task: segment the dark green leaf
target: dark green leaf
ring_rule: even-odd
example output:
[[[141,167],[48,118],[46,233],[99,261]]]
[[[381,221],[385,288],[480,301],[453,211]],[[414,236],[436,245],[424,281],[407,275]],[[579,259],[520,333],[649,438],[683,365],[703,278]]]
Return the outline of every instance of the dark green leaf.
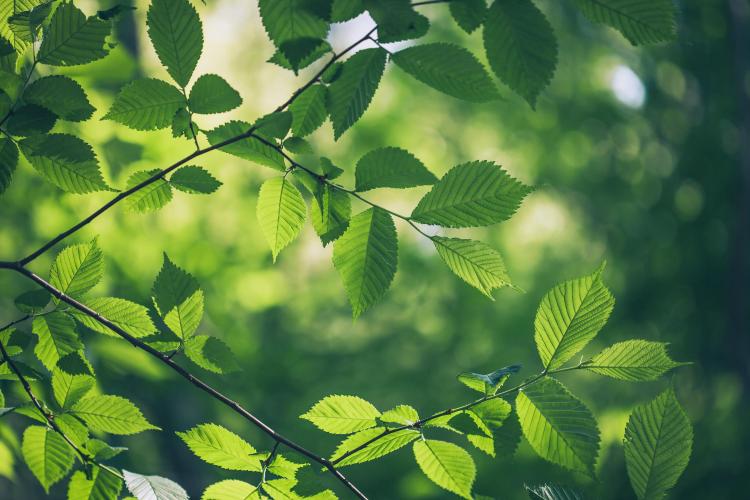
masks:
[[[27,104],[16,109],[6,122],[6,126],[7,130],[11,135],[25,137],[41,134],[45,134],[53,128],[57,118],[54,114],[47,109],[33,104]]]
[[[292,124],[292,114],[288,111],[276,112],[262,117],[257,120],[254,125],[258,131],[263,135],[279,139],[283,139],[288,133]]]
[[[351,214],[351,201],[348,194],[344,192],[334,188],[327,184],[320,184],[314,195],[311,210],[311,219],[315,230],[322,242],[324,246],[340,237],[348,227]]]
[[[8,138],[0,139],[0,195],[10,186],[18,161],[18,149],[14,142]]]
[[[423,163],[406,150],[393,147],[386,147],[371,151],[363,156],[357,164],[355,176],[356,180],[356,191],[363,191],[383,187],[402,188],[434,184],[438,178],[428,170]]]
[[[239,93],[233,88],[220,76],[213,74],[207,74],[199,77],[194,84],[190,92],[189,101],[190,110],[195,113],[204,114],[219,113],[229,111],[241,105],[242,99]]]
[[[267,166],[276,170],[285,171],[285,165],[283,156],[275,149],[253,138],[246,138],[238,140],[220,148],[222,151],[247,160]],[[226,141],[245,133],[250,129],[251,125],[245,122],[235,121],[231,121],[205,133],[209,142],[213,145]]]
[[[122,88],[109,111],[103,118],[112,120],[137,130],[150,130],[166,128],[171,125],[174,116],[178,109],[185,105],[185,99],[180,90],[168,83],[161,80],[148,78],[134,81]]]
[[[259,7],[263,25],[269,37],[277,47],[286,41],[304,38],[314,38],[321,39],[325,38],[328,31],[328,23],[318,15],[310,0],[259,0]]]
[[[574,2],[587,18],[595,22],[606,24],[620,31],[633,45],[658,43],[675,39],[676,15],[675,4],[673,0],[574,0]]]
[[[217,338],[204,335],[195,335],[185,341],[185,353],[188,358],[202,368],[217,373],[223,374],[239,370],[239,366],[230,348],[223,342]]]
[[[429,22],[427,18],[415,11],[409,0],[365,0],[365,4],[370,14],[378,26],[378,40],[382,43],[389,43],[422,37],[429,29]]]
[[[313,149],[311,145],[305,140],[299,137],[294,136],[286,139],[283,144],[283,147],[292,153],[301,155],[306,154],[313,154]]]
[[[36,290],[25,292],[18,296],[14,301],[17,308],[22,312],[29,314],[34,314],[42,311],[47,305],[51,298],[48,291],[39,289],[41,290]]]
[[[106,38],[110,33],[111,24],[94,16],[88,18],[71,3],[63,3],[55,10],[38,52],[37,58],[41,63],[58,66],[67,66],[83,64],[102,58],[108,53]]]
[[[209,194],[214,192],[223,184],[216,179],[207,171],[201,167],[191,165],[187,165],[178,169],[170,178],[169,181],[172,186],[184,192],[196,194]]]
[[[75,121],[87,120],[94,113],[94,108],[90,103],[82,87],[75,81],[68,77],[61,75],[54,75],[41,78],[33,82],[24,92],[24,100],[28,103],[44,107],[64,120]]]
[[[333,0],[331,10],[331,21],[336,23],[341,22],[345,22],[358,16],[364,12],[365,8],[363,0]]]
[[[481,26],[486,16],[487,9],[486,0],[452,0],[449,5],[451,14],[459,26],[467,33],[471,33]]]
[[[174,80],[181,88],[186,87],[191,77],[202,51],[203,41],[202,24],[195,9],[188,0],[153,0],[147,14],[148,33],[153,45],[160,60]]]
[[[297,97],[290,106],[289,108],[293,116],[292,127],[292,131],[294,135],[303,137],[313,132],[322,125],[327,117],[326,102],[326,96],[327,90],[324,85],[313,85]]]

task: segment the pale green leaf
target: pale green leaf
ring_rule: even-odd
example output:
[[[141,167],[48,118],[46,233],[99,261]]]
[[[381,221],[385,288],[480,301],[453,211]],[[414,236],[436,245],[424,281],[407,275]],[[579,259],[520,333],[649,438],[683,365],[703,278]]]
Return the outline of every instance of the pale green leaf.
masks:
[[[467,33],[471,33],[483,24],[486,16],[487,10],[486,0],[452,0],[449,5],[450,13],[458,25]]]
[[[261,500],[262,497],[255,486],[239,480],[224,480],[213,484],[206,488],[200,500]]]
[[[203,41],[202,24],[195,9],[188,0],[153,0],[147,14],[148,33],[153,45],[160,60],[177,84],[184,89],[191,77],[202,51]]]
[[[171,201],[173,195],[171,186],[163,177],[158,179],[130,194],[125,200],[125,204],[128,210],[135,212],[145,212],[158,210]],[[129,190],[137,187],[161,171],[157,169],[146,171],[139,171],[132,174],[128,179],[125,187]]]
[[[331,395],[324,398],[313,406],[309,411],[300,417],[311,422],[320,429],[331,434],[349,434],[376,426],[376,418],[380,417],[380,412],[370,403],[363,399],[356,396]]]
[[[191,89],[189,97],[189,104],[191,112],[202,114],[209,114],[225,112],[234,109],[242,104],[242,99],[239,93],[233,88],[220,76],[213,74],[205,74],[198,78]]]
[[[75,298],[83,296],[98,283],[103,274],[103,256],[96,239],[89,243],[77,244],[64,248],[57,256],[51,268],[50,275],[50,283],[63,293]]]
[[[106,56],[109,48],[105,39],[110,35],[111,24],[95,16],[87,17],[70,2],[59,4],[52,17],[50,24],[47,28],[37,54],[37,60],[41,63],[58,66],[70,66],[88,63]]]
[[[248,443],[232,432],[221,426],[209,423],[199,425],[185,432],[177,432],[177,434],[198,457],[208,463],[228,470],[261,472],[262,468],[261,459],[256,455],[256,450]]]
[[[98,297],[86,301],[87,306],[135,338],[145,337],[155,333],[156,329],[146,307],[124,299],[112,297]],[[97,332],[112,336],[119,336],[97,320],[84,313],[74,310],[73,315],[80,323]]]
[[[186,105],[186,101],[180,90],[168,83],[159,79],[147,78],[133,81],[121,89],[110,109],[103,118],[115,121],[136,130],[154,130],[169,127],[178,109]]]
[[[200,367],[215,373],[223,374],[239,370],[237,362],[230,348],[222,341],[214,337],[203,335],[195,335],[185,341],[185,353],[188,358]]]
[[[68,487],[68,500],[110,500],[117,499],[122,489],[123,484],[121,479],[110,472],[104,470],[97,466],[93,466],[90,480],[83,471],[78,471],[74,473]]]
[[[624,447],[627,469],[631,484],[639,499],[662,499],[667,491],[673,487],[688,464],[692,450],[693,434],[692,426],[676,398],[674,391],[670,388],[649,403],[636,407],[631,414],[625,430]]]
[[[14,142],[9,138],[4,138],[0,140],[0,195],[10,186],[19,158],[18,149]]]
[[[675,39],[676,15],[676,8],[673,0],[574,0],[574,2],[586,17],[595,22],[606,24],[620,31],[633,45],[658,43]]]
[[[673,361],[669,356],[666,349],[667,343],[644,341],[646,340],[629,340],[614,344],[600,352],[584,365],[588,370],[617,379],[632,381],[644,381],[655,380],[671,369],[686,364]]]
[[[299,190],[289,181],[284,177],[275,177],[264,182],[260,189],[257,204],[257,217],[265,237],[271,249],[274,262],[280,252],[284,248],[298,236],[304,224],[307,212],[305,202]]]
[[[71,468],[74,460],[73,451],[61,436],[52,430],[41,426],[30,426],[24,431],[21,449],[24,460],[35,477],[39,480],[45,491],[49,492],[50,487],[65,477]]]
[[[214,192],[223,184],[215,178],[206,170],[198,166],[188,165],[180,168],[172,174],[168,182],[175,188],[188,193],[197,194],[209,194]]]
[[[405,446],[421,436],[418,430],[406,429],[385,435],[362,449],[353,453],[338,461],[344,454],[359,447],[383,434],[386,429],[382,427],[376,427],[358,432],[347,437],[340,443],[329,460],[336,462],[337,467],[362,463],[374,460],[391,453]]]
[[[285,171],[285,166],[284,159],[280,152],[256,139],[252,138],[245,138],[230,143],[220,148],[222,151],[247,160],[281,171]],[[206,132],[207,139],[211,145],[215,145],[228,141],[245,133],[252,127],[249,123],[238,121],[231,121],[212,130]]]
[[[64,120],[75,121],[87,120],[94,113],[94,108],[90,103],[83,89],[75,80],[63,75],[52,75],[40,78],[29,85],[25,91],[23,97],[25,102],[44,107]]]
[[[29,11],[43,2],[45,0],[0,0],[0,18],[4,22],[0,22],[0,36],[5,37],[18,54],[22,54],[31,43],[14,33],[9,23],[5,22],[8,18],[16,14]],[[9,71],[13,71],[14,67],[6,68]]]
[[[48,370],[52,370],[60,359],[69,354],[83,348],[83,344],[76,333],[74,320],[63,313],[55,312],[47,315],[35,317],[32,326],[32,331],[40,338],[34,350],[35,354]]]
[[[456,275],[488,297],[493,298],[491,294],[494,289],[512,285],[506,269],[502,258],[499,253],[483,242],[463,239],[439,237],[435,236],[432,240],[440,257]]]
[[[179,337],[184,340],[193,335],[197,329],[203,316],[204,300],[203,293],[194,277],[172,263],[165,253],[163,265],[154,283],[152,294],[159,313],[168,327]]]
[[[295,136],[303,137],[313,132],[323,124],[327,117],[326,100],[327,90],[325,86],[320,84],[311,86],[307,89],[296,98],[289,107],[293,117],[292,126],[292,131]]]
[[[476,476],[476,467],[472,458],[464,449],[452,443],[435,440],[419,440],[414,443],[414,454],[418,464],[427,477],[441,487],[464,498],[471,499],[471,489]]]
[[[152,429],[157,430],[159,429],[148,422],[137,407],[127,399],[118,396],[108,395],[98,395],[82,399],[72,406],[71,412],[81,419],[91,428],[97,431],[120,435],[129,435]]]
[[[381,187],[402,188],[434,184],[438,179],[425,167],[423,163],[406,150],[393,147],[386,147],[371,151],[363,156],[357,164],[355,175],[357,191],[365,191]]]
[[[72,375],[58,368],[52,369],[52,378],[51,383],[55,400],[61,408],[67,409],[89,393],[95,384],[95,378],[89,375],[82,374]]]
[[[419,420],[419,416],[416,410],[412,407],[408,405],[398,405],[392,409],[384,412],[382,414],[379,418],[381,422],[390,423],[394,423],[400,425],[411,425]]]
[[[146,476],[125,470],[122,471],[128,490],[139,500],[189,500],[187,492],[179,485],[173,481],[159,476]]]
[[[582,497],[579,492],[568,487],[552,484],[542,484],[533,487],[525,486],[530,498],[534,500],[582,500]]]

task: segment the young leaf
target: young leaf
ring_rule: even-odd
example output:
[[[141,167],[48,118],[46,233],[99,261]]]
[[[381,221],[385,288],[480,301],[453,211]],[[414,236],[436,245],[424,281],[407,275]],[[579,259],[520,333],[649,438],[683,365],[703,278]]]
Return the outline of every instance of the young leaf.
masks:
[[[208,463],[228,470],[261,472],[262,468],[261,459],[255,456],[256,450],[248,443],[232,432],[221,426],[209,423],[199,425],[185,432],[176,433],[198,457]]]
[[[169,179],[169,183],[174,187],[186,193],[199,194],[209,194],[214,192],[223,184],[215,178],[206,170],[200,166],[187,165],[176,170]]]
[[[534,107],[539,94],[549,83],[553,75],[557,61],[557,42],[551,26],[542,12],[529,0],[495,0],[488,10],[483,33],[485,50],[490,64],[496,75],[513,90],[523,97]]]
[[[629,340],[614,344],[596,355],[591,360],[585,364],[586,369],[604,375],[621,380],[636,381],[644,381],[655,380],[673,368],[687,364],[673,361],[669,356],[666,349],[667,343],[644,341],[646,340]]]
[[[55,312],[47,315],[35,317],[32,326],[32,331],[40,338],[34,350],[35,354],[48,370],[52,370],[60,359],[69,354],[84,348],[75,330],[75,323],[69,316],[60,312]]]
[[[139,500],[189,500],[187,492],[179,485],[173,481],[159,476],[145,476],[125,470],[122,471],[127,489]]]
[[[400,425],[411,425],[419,420],[419,416],[416,410],[412,407],[408,405],[399,405],[385,412],[379,417],[381,422],[390,423],[394,423]]]
[[[208,114],[225,112],[234,109],[242,104],[242,99],[239,93],[233,88],[220,76],[213,74],[206,74],[199,77],[191,89],[188,103],[192,112],[202,114]]]
[[[588,344],[597,334],[607,321],[614,306],[614,298],[601,279],[602,266],[591,275],[568,281],[556,286],[546,294],[540,305],[535,318],[535,341],[540,358],[546,369],[554,369],[560,367]]]
[[[138,433],[148,430],[159,430],[159,428],[149,423],[144,417],[139,409],[130,401],[122,397],[109,395],[97,395],[82,399],[72,406],[71,412],[85,422],[91,429],[118,435],[129,435]]]
[[[63,293],[75,298],[79,298],[84,295],[99,282],[103,274],[103,256],[96,239],[89,243],[77,244],[64,248],[56,257],[50,272],[50,283]]]
[[[18,149],[13,141],[9,138],[0,139],[0,195],[9,187],[18,162]]]
[[[68,498],[72,500],[96,500],[115,499],[119,497],[123,484],[121,479],[107,471],[105,471],[98,466],[94,466],[91,472],[91,477],[87,478],[86,474],[82,471],[75,472],[71,478],[68,489]]]
[[[306,413],[299,417],[311,422],[320,429],[331,434],[349,434],[376,426],[376,418],[380,417],[380,412],[370,403],[363,399],[355,396],[332,395],[326,397],[317,403]]]
[[[137,338],[145,337],[155,333],[156,329],[149,315],[147,308],[139,304],[124,299],[112,297],[98,297],[86,301],[86,305],[119,327],[127,333]],[[112,336],[119,336],[108,328],[86,314],[75,310],[71,313],[83,325],[99,333]]]
[[[494,394],[504,383],[510,375],[519,371],[521,367],[520,365],[512,365],[494,371],[487,374],[483,374],[468,372],[461,373],[457,378],[459,382],[476,391],[486,395]]]
[[[62,437],[51,429],[39,426],[30,426],[24,431],[21,449],[24,460],[35,477],[39,480],[45,491],[49,493],[50,487],[65,477],[73,465],[74,459],[72,450]]]
[[[262,497],[255,486],[242,481],[229,479],[217,482],[207,487],[200,500],[260,500]]]
[[[639,499],[662,499],[666,492],[674,486],[687,465],[691,454],[693,438],[692,426],[676,398],[671,387],[649,403],[636,407],[630,417],[625,430],[624,447],[627,469],[631,484]]]
[[[323,85],[318,84],[312,86],[307,89],[296,98],[289,107],[293,117],[292,126],[292,131],[295,136],[303,137],[310,134],[322,125],[327,117],[326,102],[327,88]]]
[[[171,201],[173,195],[171,185],[161,177],[154,181],[142,188],[136,191],[126,198],[125,203],[129,211],[141,213],[158,210]],[[159,172],[157,169],[146,171],[139,171],[132,174],[128,179],[126,183],[126,188],[131,189],[146,181]]]
[[[396,230],[391,216],[381,208],[373,207],[353,217],[344,233],[334,244],[333,263],[343,282],[352,307],[353,318],[356,318],[382,297],[390,285],[396,272],[398,248]]]
[[[634,45],[656,43],[675,39],[675,24],[676,11],[674,2],[670,0],[574,0],[574,2],[585,16],[592,21],[608,25],[618,30]]]
[[[19,143],[22,152],[33,167],[50,181],[65,191],[81,194],[97,191],[111,190],[104,181],[95,155],[90,145],[77,137],[65,134],[56,134],[40,135],[26,138]]]
[[[511,281],[506,270],[501,255],[489,246],[479,241],[440,237],[435,236],[432,240],[439,255],[446,264],[456,275],[491,299],[495,300],[491,294],[492,290],[510,285]]]
[[[413,448],[416,461],[426,476],[439,486],[466,499],[472,499],[471,490],[476,474],[476,467],[472,458],[464,449],[452,443],[435,440],[420,440],[415,442]]]
[[[578,491],[563,486],[551,484],[543,484],[531,487],[526,485],[525,487],[529,495],[532,500],[583,500],[583,498]]]
[[[56,401],[61,408],[67,409],[89,393],[95,384],[95,378],[88,375],[72,375],[67,373],[59,368],[55,368],[52,372],[52,387],[54,396]]]
[[[231,350],[226,344],[217,338],[204,335],[196,335],[185,340],[185,353],[188,358],[200,367],[212,372],[222,374],[239,370],[239,367]]]
[[[437,178],[425,167],[423,163],[406,150],[394,147],[386,147],[371,151],[363,156],[357,164],[355,175],[357,191],[365,191],[381,187],[406,188],[423,185],[430,185],[437,182]]]
[[[304,38],[325,38],[328,31],[328,23],[316,14],[310,3],[298,0],[259,0],[259,7],[263,25],[269,37],[277,47],[286,41]]]
[[[40,78],[29,85],[25,91],[23,97],[25,102],[44,107],[64,120],[75,121],[84,121],[91,117],[95,109],[90,103],[83,89],[75,80],[63,75],[53,75]]]
[[[387,53],[379,48],[361,50],[345,62],[340,76],[329,86],[328,107],[333,125],[335,139],[337,139],[358,120],[360,119],[368,107],[375,93],[385,68]]]
[[[499,95],[496,87],[490,76],[474,55],[464,48],[449,43],[431,43],[407,48],[398,52],[393,55],[393,61],[400,68],[422,82],[448,95],[471,102],[485,102],[498,99]]]
[[[507,219],[516,211],[522,200],[532,189],[513,178],[500,167],[489,161],[475,161],[456,166],[443,176],[421,200],[412,213],[412,218],[417,222],[448,227],[473,227],[490,225]]]
[[[516,408],[524,435],[533,449],[544,459],[570,469],[593,477],[595,463],[599,445],[599,431],[593,416],[586,406],[572,395],[561,383],[554,379],[544,378],[537,383],[526,388],[517,395]]]
[[[311,214],[311,218],[314,229],[320,238],[324,246],[337,239],[344,233],[348,226],[351,215],[351,201],[348,194],[332,187],[329,184],[325,183],[319,185],[316,189],[315,195],[312,199]]]
[[[486,0],[452,0],[449,5],[450,13],[458,25],[467,33],[471,33],[484,23],[487,11]]]
[[[284,159],[280,152],[256,139],[248,138],[233,142],[220,148],[223,152],[281,171],[285,171],[285,166]],[[250,129],[251,125],[247,123],[238,121],[231,121],[227,123],[207,132],[206,135],[208,140],[211,145],[215,145],[231,139],[245,133]]]
[[[186,87],[191,77],[202,51],[203,41],[202,24],[195,9],[188,0],[153,0],[147,14],[148,33],[158,57],[176,83],[182,88]]]
[[[203,316],[204,300],[203,293],[194,277],[172,263],[165,253],[163,265],[155,281],[152,292],[155,304],[159,313],[168,327],[181,339],[186,340],[194,334],[198,327]]]
[[[367,462],[374,460],[391,453],[405,446],[420,437],[420,433],[412,429],[405,429],[387,435],[373,442],[364,448],[336,462],[336,466],[339,467]],[[347,452],[355,449],[360,446],[381,435],[386,429],[382,427],[376,427],[369,429],[363,430],[347,437],[340,443],[330,459],[332,461],[336,460]]]
[[[103,118],[115,121],[136,130],[151,130],[162,129],[170,126],[177,110],[185,104],[185,99],[180,90],[168,83],[157,79],[147,78],[134,81],[122,88],[108,112]]]
[[[297,237],[304,224],[306,216],[306,205],[298,189],[284,177],[275,177],[264,182],[260,189],[257,206],[257,216],[265,237],[271,249],[274,262],[281,250]]]
[[[58,66],[68,66],[88,63],[104,57],[108,52],[106,37],[110,34],[111,24],[94,16],[88,18],[70,2],[59,4],[52,17],[49,27],[45,30],[45,34],[37,55],[37,60],[41,63]]]

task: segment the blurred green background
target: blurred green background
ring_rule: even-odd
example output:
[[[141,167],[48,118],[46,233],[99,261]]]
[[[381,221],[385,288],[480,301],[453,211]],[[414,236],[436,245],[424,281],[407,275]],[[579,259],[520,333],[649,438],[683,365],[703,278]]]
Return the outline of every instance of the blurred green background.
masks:
[[[524,443],[511,461],[472,452],[479,468],[475,492],[498,498],[524,498],[523,485],[551,481],[578,486],[593,498],[631,498],[621,443],[629,409],[674,383],[696,431],[692,460],[671,498],[742,498],[747,487],[739,474],[748,469],[749,296],[750,110],[750,29],[747,0],[679,1],[679,41],[654,48],[633,48],[617,32],[588,23],[566,2],[537,2],[549,16],[561,43],[558,73],[534,110],[505,88],[506,101],[471,106],[430,89],[390,66],[364,119],[334,144],[329,123],[312,137],[316,150],[347,170],[343,182],[351,182],[355,161],[370,149],[390,145],[409,149],[439,176],[458,162],[491,159],[537,189],[510,221],[485,230],[450,233],[475,235],[499,249],[516,284],[526,292],[500,290],[492,303],[452,275],[425,239],[399,224],[399,272],[385,299],[353,324],[344,291],[331,264],[331,247],[322,248],[309,225],[274,265],[254,214],[258,185],[274,172],[218,152],[198,160],[225,184],[210,198],[180,194],[160,212],[142,215],[115,208],[68,242],[82,242],[97,235],[107,257],[106,277],[96,292],[146,303],[164,252],[199,279],[206,293],[207,312],[200,330],[224,339],[235,352],[243,371],[229,376],[199,374],[290,437],[325,455],[338,441],[296,418],[326,394],[358,394],[383,410],[407,402],[426,414],[473,398],[454,378],[460,371],[486,371],[521,362],[525,377],[539,370],[533,339],[533,316],[541,296],[557,282],[587,273],[607,259],[606,280],[618,300],[612,318],[586,352],[632,337],[670,342],[674,359],[696,362],[659,382],[632,384],[585,373],[564,374],[563,380],[596,414],[603,434],[596,481],[590,481],[540,460]],[[197,499],[207,485],[222,478],[253,479],[202,464],[172,432],[210,421],[222,423],[264,450],[272,443],[244,421],[124,342],[92,334],[86,339],[103,391],[132,398],[162,431],[116,440],[131,449],[114,462],[125,469],[171,477]],[[123,83],[142,76],[166,77],[145,34],[145,0],[118,23],[118,45],[107,59],[69,73],[83,82],[99,112],[74,130],[95,146],[110,182],[121,187],[132,171],[162,167],[193,149],[191,142],[173,140],[168,132],[138,133],[100,119]],[[260,24],[255,1],[213,0],[197,6],[204,23],[205,50],[196,73],[218,72],[244,95],[239,111],[200,122],[206,129],[232,118],[251,120],[273,109],[307,78],[264,63],[274,51]],[[45,182],[27,165],[21,166],[9,191],[0,200],[0,259],[20,258],[103,203],[109,195],[67,195]],[[422,475],[407,448],[378,462],[351,467],[347,475],[373,498],[433,499],[447,496]],[[8,425],[17,432],[26,423],[13,416],[2,421],[0,459],[0,499],[42,498],[43,491],[24,465],[8,455],[15,445]],[[443,4],[423,8],[432,21],[430,38],[452,38],[481,54],[481,35],[464,36],[456,27]],[[4,323],[18,316],[11,299],[31,286],[9,272],[0,274],[0,317]],[[424,191],[376,193],[370,197],[399,212],[409,212]],[[336,28],[330,38],[340,48],[371,25],[361,18]],[[87,13],[112,4],[104,1],[77,2]],[[46,275],[53,253],[34,262],[33,269]],[[53,487],[52,498],[65,498],[66,482]],[[3,381],[6,396],[15,390]]]

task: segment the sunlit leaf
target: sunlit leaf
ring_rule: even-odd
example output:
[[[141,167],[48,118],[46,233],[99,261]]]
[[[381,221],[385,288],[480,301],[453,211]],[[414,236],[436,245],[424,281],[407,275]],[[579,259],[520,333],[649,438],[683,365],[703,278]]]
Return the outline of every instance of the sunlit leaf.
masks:
[[[154,301],[159,313],[170,330],[183,340],[193,335],[197,329],[203,316],[204,300],[203,293],[194,277],[177,266],[164,254],[163,265],[156,279],[152,290]]]
[[[642,381],[655,380],[671,369],[686,364],[673,361],[669,356],[666,349],[667,343],[644,341],[646,340],[630,340],[614,344],[596,355],[585,365],[586,369],[618,379],[632,381]]]
[[[374,460],[391,453],[405,446],[420,437],[420,433],[413,429],[404,429],[381,437],[364,448],[347,456],[336,463],[338,467],[362,463]],[[331,461],[335,461],[348,452],[354,450],[360,446],[381,435],[386,429],[382,427],[376,427],[369,429],[363,430],[347,437],[340,443],[330,459]]]
[[[471,499],[471,490],[476,474],[476,467],[472,458],[464,449],[452,443],[428,439],[416,441],[414,445],[414,454],[418,464],[427,477],[439,486],[464,498]]]
[[[230,470],[261,472],[262,468],[261,459],[255,456],[256,450],[251,445],[235,434],[220,425],[208,423],[199,425],[185,432],[177,432],[177,434],[199,458],[210,464]]]
[[[109,395],[98,395],[84,398],[73,405],[71,409],[72,413],[83,420],[91,429],[118,435],[130,435],[153,429],[158,430],[159,428],[149,423],[144,417],[139,409],[130,401],[122,397]]]
[[[309,421],[322,430],[332,434],[349,434],[376,426],[376,418],[380,417],[380,412],[370,403],[363,399],[355,396],[332,395],[324,398],[313,406],[309,411],[299,417]]]
[[[64,478],[72,467],[74,459],[72,450],[62,437],[53,430],[39,426],[30,426],[24,432],[21,450],[24,460],[35,477],[39,480],[45,491],[49,492],[50,487]]]
[[[133,81],[121,89],[110,109],[103,118],[115,121],[136,130],[149,130],[162,129],[171,125],[174,116],[178,109],[187,103],[179,89],[164,81],[152,78],[146,78]]]
[[[125,470],[122,471],[128,490],[139,500],[189,500],[188,494],[180,485],[169,479],[157,476],[145,476]]]
[[[45,64],[60,66],[67,66],[84,64],[101,58],[108,54],[108,47],[105,42],[110,33],[111,24],[100,19],[96,16],[87,17],[69,1],[58,6],[45,33],[37,55],[38,61]]]
[[[184,88],[189,81],[202,52],[203,44],[202,24],[195,9],[188,0],[153,0],[147,14],[148,33],[153,45],[160,60],[177,84]]]
[[[257,216],[265,237],[271,249],[274,262],[280,252],[284,248],[298,236],[304,224],[306,218],[307,208],[300,192],[293,184],[284,177],[275,177],[264,182],[260,189],[257,205]]]

